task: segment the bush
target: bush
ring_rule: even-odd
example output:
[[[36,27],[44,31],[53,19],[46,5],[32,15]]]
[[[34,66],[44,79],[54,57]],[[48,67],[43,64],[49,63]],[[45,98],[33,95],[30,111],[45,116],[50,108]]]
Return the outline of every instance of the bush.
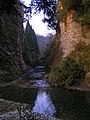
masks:
[[[60,77],[59,73],[61,70],[60,71],[60,66],[57,65],[53,67],[50,74],[50,78],[49,76],[50,80],[49,78],[50,83],[55,84],[53,85],[58,84],[59,85],[60,84],[59,77]]]
[[[50,75],[50,82],[54,84],[57,84],[61,86],[65,86],[78,85],[81,83],[84,78],[85,74],[85,72],[82,66],[76,62],[73,58],[69,57],[65,57],[61,62],[61,63],[53,68]]]
[[[70,56],[74,58],[72,59],[75,59],[78,63],[82,63],[85,71],[88,72],[90,71],[90,42],[87,46],[86,43],[87,42],[81,41],[78,43],[79,44],[75,46],[75,50],[71,52]]]

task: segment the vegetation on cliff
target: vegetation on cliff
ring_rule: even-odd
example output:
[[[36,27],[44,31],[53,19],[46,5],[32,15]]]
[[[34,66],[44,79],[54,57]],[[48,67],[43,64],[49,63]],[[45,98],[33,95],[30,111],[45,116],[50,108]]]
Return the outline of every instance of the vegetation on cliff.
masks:
[[[77,45],[75,50],[71,52],[70,56],[78,62],[78,63],[83,65],[83,69],[85,70],[87,74],[86,73],[86,77],[83,83],[83,84],[88,85],[90,85],[90,72],[89,74],[90,70],[90,43],[88,44],[86,44],[86,43],[82,41]]]
[[[1,71],[0,75],[5,76],[5,74],[8,74],[8,70],[10,67],[11,71],[9,74],[14,73],[18,71],[22,71],[24,64],[24,63],[25,60],[26,64],[31,65],[33,66],[37,64],[39,52],[38,44],[37,43],[37,39],[34,32],[28,22],[27,25],[25,32],[25,35],[24,44],[22,43],[23,39],[23,29],[22,24],[23,21],[22,16],[18,10],[18,4],[20,7],[23,3],[22,4],[17,0],[10,1],[8,0],[7,1],[3,0],[4,1],[0,0],[0,13],[1,29],[0,38],[1,36],[0,47],[1,51],[0,56],[0,65],[1,63],[0,70]],[[58,2],[55,0],[31,0],[31,5],[30,7],[26,7],[26,13],[31,12],[31,9],[34,8],[35,10],[40,12],[42,9],[45,15],[44,22],[48,22],[48,26],[51,27],[57,31],[61,29],[59,29],[60,20],[64,22],[66,22],[67,13],[72,10],[74,11],[74,13],[73,20],[74,20],[81,24],[86,25],[89,27],[90,27],[90,4],[90,0],[58,0]],[[79,72],[80,69],[81,78],[80,76],[81,81],[85,71],[87,72],[90,71],[89,49],[89,43],[88,45],[81,49],[76,52],[74,50],[71,56],[70,54],[70,59],[66,59],[66,61],[65,61],[62,59],[60,63],[60,71],[61,69],[64,70],[56,77],[58,78],[61,73],[63,77],[63,71],[66,72],[67,73],[65,78],[62,77],[62,81],[64,79],[68,76],[70,78],[66,78],[68,79],[70,80],[69,83],[66,80],[66,84],[70,84],[70,85],[74,83],[73,80],[75,76],[73,77],[74,72],[71,67],[66,68],[66,63],[68,62],[72,65],[75,72],[77,67]],[[47,65],[49,64],[52,58],[52,52],[54,48],[58,47],[58,44],[55,43],[53,46],[53,44],[49,47],[48,48],[45,54]],[[70,69],[73,73],[70,72],[71,76],[65,71],[70,68]],[[84,68],[80,67],[81,63],[83,58],[83,64]],[[23,56],[22,55],[22,45],[24,45],[23,54]],[[56,72],[57,71],[57,67],[56,66],[55,70],[51,70]],[[76,75],[76,80],[79,79]],[[79,83],[81,82],[77,82],[74,84]],[[3,73],[2,70],[5,70]],[[53,79],[52,74],[51,77]],[[59,50],[57,53],[60,52]],[[6,15],[7,13],[8,15],[8,16]],[[24,58],[24,62],[23,59],[23,58]],[[64,84],[65,86],[65,83],[63,83]],[[74,65],[75,63],[75,67]]]
[[[90,0],[59,0],[60,4],[60,9],[59,10],[60,14],[60,18],[61,20],[65,20],[66,18],[67,12],[71,10],[74,10],[75,12],[74,16],[73,17],[74,20],[78,22],[83,24],[88,25],[90,26],[90,6],[89,8],[90,4]]]
[[[51,42],[51,43],[47,45],[47,47],[44,53],[43,62],[45,66],[47,71],[51,68],[50,67],[53,57],[54,48],[55,44],[54,46],[55,42],[54,40],[52,41]]]
[[[84,81],[85,76],[85,72],[82,65],[75,61],[73,58],[69,57],[66,57],[63,59],[55,66],[53,68],[50,75],[50,82],[55,85],[56,84],[57,85],[64,86],[79,85],[82,81],[83,79]]]
[[[67,62],[63,60],[67,58],[62,58],[60,62],[60,60],[56,63],[53,64],[52,69],[50,75],[50,82],[54,84],[62,85],[67,86],[72,85],[81,84],[82,82],[85,78],[85,74],[90,71],[90,40],[89,41],[90,36],[88,35],[87,37],[86,33],[87,29],[89,34],[90,20],[90,16],[89,12],[90,10],[89,6],[90,4],[90,0],[79,0],[81,1],[75,0],[61,0],[57,3],[58,13],[60,14],[57,14],[59,18],[60,21],[67,24],[67,14],[71,11],[73,11],[74,12],[73,21],[75,21],[80,24],[81,24],[82,36],[83,36],[80,40],[78,37],[78,41],[79,43],[72,47],[76,47],[75,48],[72,52],[71,50],[70,59],[67,59]],[[66,66],[66,62],[68,63],[69,62],[73,67],[73,69],[72,71],[71,67],[70,66]],[[77,73],[76,78],[74,71],[73,71],[74,70],[81,73]],[[73,65],[72,63],[72,61],[73,59],[76,65]],[[81,75],[77,77],[78,74],[80,74]],[[67,28],[64,29],[67,31]],[[64,47],[66,46],[62,46],[60,47]],[[67,27],[67,26],[68,25],[64,26]],[[88,79],[90,76],[90,74],[89,76]],[[60,29],[62,29],[61,27]],[[71,58],[72,60],[70,60]],[[79,69],[76,69],[77,68]],[[90,85],[90,82],[89,83]]]
[[[46,36],[38,35],[37,33],[36,37],[37,36],[38,45],[39,45],[40,54],[40,58],[43,58],[46,50],[48,46],[49,47],[50,46],[54,39],[55,35],[51,34],[49,34]]]
[[[70,56],[74,58],[72,59],[75,59],[77,62],[82,63],[83,67],[84,65],[84,70],[88,72],[90,71],[90,44],[86,45],[86,43],[82,41],[79,43],[77,44],[79,45],[77,45],[75,50],[71,52]]]
[[[54,48],[55,40],[54,42],[55,37],[56,36],[52,34],[48,34],[48,36],[45,36],[37,35],[38,45],[39,43],[40,54],[40,58],[41,64],[45,65],[47,69],[48,68],[49,68],[50,65],[52,60],[51,60],[53,52],[52,52]]]
[[[90,42],[89,37],[90,39],[89,35],[90,37],[89,33],[90,33],[88,28],[87,30],[89,31],[86,34],[85,32],[85,37],[81,40],[74,46],[75,48],[69,55],[69,57],[59,59],[56,63],[54,61],[53,64],[50,74],[49,79],[50,77],[50,82],[55,85],[55,84],[58,85],[64,86],[77,85],[81,85],[90,86]]]
[[[24,60],[27,65],[34,66],[38,64],[39,60],[39,48],[37,40],[37,38],[34,31],[30,25],[28,21],[26,27],[25,31],[24,35],[25,33],[24,45],[23,56]]]

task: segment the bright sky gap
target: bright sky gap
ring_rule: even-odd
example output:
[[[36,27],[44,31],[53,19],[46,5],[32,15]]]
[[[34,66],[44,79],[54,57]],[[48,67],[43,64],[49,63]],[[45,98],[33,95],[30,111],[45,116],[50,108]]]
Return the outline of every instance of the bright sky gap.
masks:
[[[33,29],[34,29],[35,33],[41,35],[46,36],[50,33],[55,34],[55,30],[53,30],[47,27],[47,23],[43,23],[42,21],[44,17],[43,12],[40,13],[36,15],[35,13],[32,17],[33,18],[30,18],[29,22]],[[31,0],[20,0],[22,1],[26,1],[23,3],[27,6],[29,6]],[[24,24],[24,29],[26,25],[26,21]]]

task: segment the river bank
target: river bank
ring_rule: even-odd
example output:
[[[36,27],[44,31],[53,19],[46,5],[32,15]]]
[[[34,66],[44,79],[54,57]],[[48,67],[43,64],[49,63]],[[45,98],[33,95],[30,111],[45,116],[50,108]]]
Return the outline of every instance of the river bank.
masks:
[[[26,120],[30,119],[31,120],[61,120],[59,119],[54,117],[41,114],[37,113],[33,113],[27,106],[29,105],[22,103],[24,104],[13,102],[14,101],[9,101],[2,99],[0,99],[0,120],[20,120],[21,117],[21,120],[24,120],[22,119]],[[21,112],[20,110],[21,107]]]
[[[48,79],[49,77],[48,78],[49,75],[45,73],[45,69],[44,66],[38,66],[35,68],[29,69],[31,68],[26,69],[25,73],[18,79],[10,82],[4,82],[0,83],[0,87],[10,86],[8,85],[13,86],[17,86],[23,88],[37,88],[41,86],[42,86],[42,82],[43,84],[45,83],[46,84],[46,82],[50,84],[47,85],[46,86],[47,87],[49,85],[52,87],[62,87],[57,85],[59,84],[54,84],[56,85],[49,83]],[[80,85],[76,86],[74,86],[64,87],[65,88],[71,90],[86,91],[90,91],[90,86]],[[40,82],[40,78],[41,80],[42,78],[41,83],[38,83],[39,84],[41,85],[37,85],[36,81],[39,80]],[[45,87],[45,85],[43,86]]]
[[[29,83],[22,80],[15,80],[11,82],[4,82],[0,83],[0,87],[9,86],[9,85],[14,86],[16,86],[24,88],[35,88],[39,86],[33,86],[29,84]],[[84,91],[90,91],[90,86],[72,86],[68,87],[63,87],[69,90],[73,90]],[[59,87],[61,86],[55,85],[50,84],[52,88],[53,87]]]
[[[90,91],[90,87],[88,86],[73,86],[69,87],[64,87],[69,90],[72,90],[77,91],[75,90],[80,91]]]
[[[31,71],[29,68],[24,75],[17,80],[8,83],[4,83],[0,84],[0,96],[1,100],[0,105],[1,111],[0,118],[1,116],[0,120],[20,120],[20,113],[23,113],[22,116],[22,117],[26,117],[25,120],[27,120],[28,116],[31,120],[57,120],[57,118],[58,118],[62,120],[68,119],[66,120],[74,120],[78,119],[82,120],[89,120],[90,114],[89,116],[90,110],[89,108],[90,104],[90,92],[87,91],[90,91],[89,86],[88,88],[83,86],[84,87],[78,86],[68,87],[66,88],[58,86],[54,86],[50,84],[49,85],[48,79],[45,75],[45,72],[43,68],[37,67],[37,68]],[[24,109],[24,113],[23,112],[20,112],[23,107]],[[27,107],[27,108],[24,106],[29,106],[30,108]],[[83,98],[83,102],[82,100]]]

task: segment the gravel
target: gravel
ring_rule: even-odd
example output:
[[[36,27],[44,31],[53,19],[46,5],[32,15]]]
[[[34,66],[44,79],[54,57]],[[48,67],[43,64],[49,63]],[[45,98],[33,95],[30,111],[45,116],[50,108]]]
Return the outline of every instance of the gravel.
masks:
[[[0,120],[60,120],[60,119],[50,116],[49,116],[42,114],[37,113],[33,113],[30,108],[30,105],[25,104],[23,103],[24,104],[18,103],[14,103],[16,102],[9,101],[2,99],[0,99]]]

